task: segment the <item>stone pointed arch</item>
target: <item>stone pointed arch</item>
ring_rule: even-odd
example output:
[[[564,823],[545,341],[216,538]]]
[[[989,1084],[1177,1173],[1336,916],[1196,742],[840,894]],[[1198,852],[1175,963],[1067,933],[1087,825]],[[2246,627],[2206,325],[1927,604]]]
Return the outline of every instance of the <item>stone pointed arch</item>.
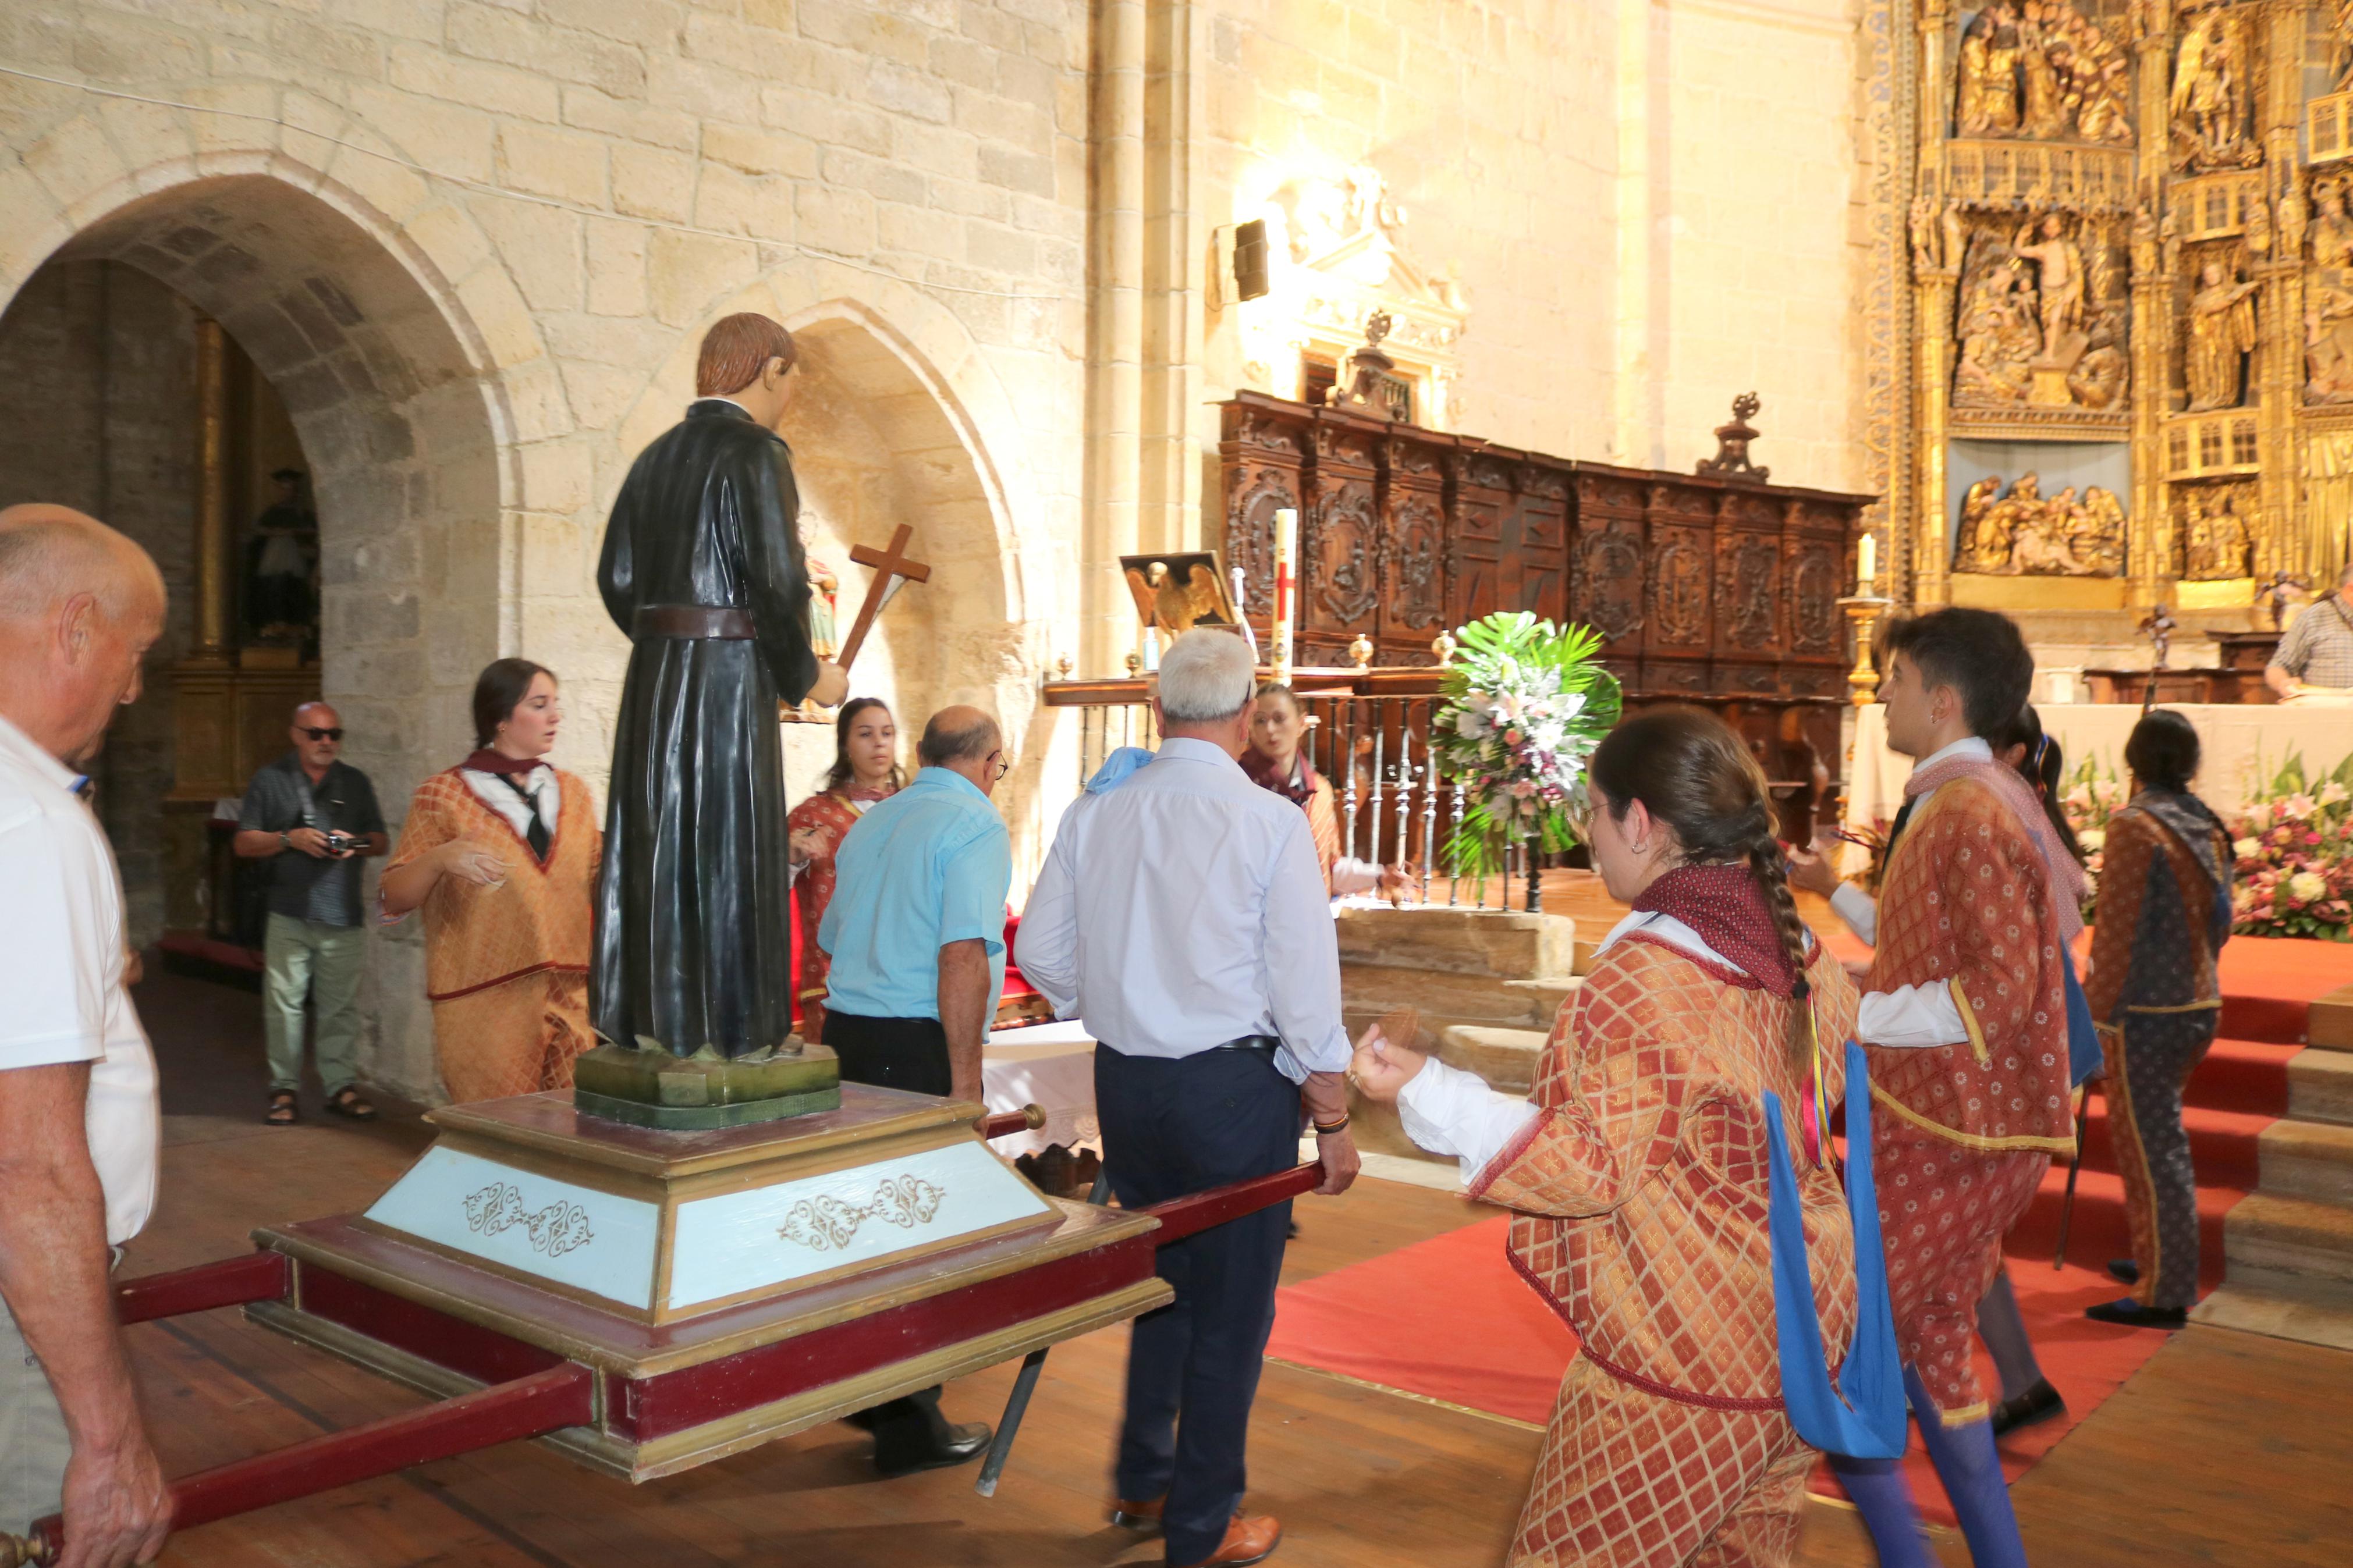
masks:
[[[466,750],[470,688],[480,666],[515,646],[519,519],[532,504],[529,449],[574,434],[562,384],[518,289],[467,210],[397,164],[289,126],[116,102],[58,123],[0,173],[0,204],[12,216],[0,249],[0,310],[51,261],[113,260],[154,277],[220,322],[281,395],[311,467],[322,521],[322,687],[351,731],[348,757],[369,773],[396,826],[415,783]],[[372,948],[368,1011],[377,1035],[374,1078],[407,1094],[430,1097],[435,1078],[416,932],[402,930]],[[339,110],[290,89],[280,112],[349,142],[391,150]]]

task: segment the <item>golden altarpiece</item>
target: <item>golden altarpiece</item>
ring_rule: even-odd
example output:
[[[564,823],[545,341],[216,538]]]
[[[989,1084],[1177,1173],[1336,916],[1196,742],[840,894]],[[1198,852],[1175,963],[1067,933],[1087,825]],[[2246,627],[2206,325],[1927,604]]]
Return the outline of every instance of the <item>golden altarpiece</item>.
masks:
[[[2217,625],[2247,625],[2259,586],[2286,573],[2309,581],[2334,574],[2353,544],[2353,47],[2349,0],[1880,0],[1865,7],[1873,203],[1883,270],[1864,295],[1874,342],[1868,374],[1872,479],[1885,479],[1893,599],[2073,614],[2086,641],[2122,641],[2160,603]]]

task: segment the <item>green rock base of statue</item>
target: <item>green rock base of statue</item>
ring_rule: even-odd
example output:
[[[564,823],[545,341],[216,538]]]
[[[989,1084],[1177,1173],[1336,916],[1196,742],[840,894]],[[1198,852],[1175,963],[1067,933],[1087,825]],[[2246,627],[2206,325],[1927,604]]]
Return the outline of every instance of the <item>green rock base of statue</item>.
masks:
[[[840,1103],[839,1064],[833,1052],[820,1045],[807,1045],[793,1055],[772,1051],[759,1057],[730,1059],[708,1050],[684,1058],[664,1050],[624,1047],[607,1043],[578,1058],[575,1064],[575,1108],[583,1113],[649,1128],[685,1131],[733,1127],[836,1109]]]

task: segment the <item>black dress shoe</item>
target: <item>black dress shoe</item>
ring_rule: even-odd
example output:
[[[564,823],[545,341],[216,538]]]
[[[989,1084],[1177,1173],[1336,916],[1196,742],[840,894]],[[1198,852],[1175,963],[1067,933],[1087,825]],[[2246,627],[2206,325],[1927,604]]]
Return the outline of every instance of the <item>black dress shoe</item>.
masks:
[[[2132,1298],[2123,1298],[2115,1301],[2098,1304],[2085,1310],[2085,1317],[2095,1321],[2139,1328],[2178,1330],[2186,1326],[2186,1309],[2158,1309],[2143,1306]]]
[[[2116,1279],[2127,1285],[2136,1284],[2140,1280],[2140,1271],[2138,1264],[2131,1258],[2111,1259],[2106,1265],[2106,1271]]]
[[[885,1455],[878,1447],[874,1467],[884,1478],[896,1478],[934,1468],[950,1468],[970,1461],[987,1451],[994,1434],[990,1425],[982,1422],[950,1426],[945,1434],[927,1447]]]
[[[2011,1430],[2033,1425],[2063,1414],[2065,1407],[2062,1397],[2046,1378],[2039,1380],[2015,1397],[1998,1401],[1990,1415],[1992,1432],[1998,1437]]]

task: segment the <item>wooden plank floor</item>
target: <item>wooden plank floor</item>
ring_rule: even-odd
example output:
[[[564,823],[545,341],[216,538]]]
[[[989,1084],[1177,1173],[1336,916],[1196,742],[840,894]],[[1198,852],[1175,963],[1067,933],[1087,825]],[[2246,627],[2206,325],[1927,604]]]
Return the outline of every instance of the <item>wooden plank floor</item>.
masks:
[[[976,1498],[970,1468],[885,1483],[871,1475],[864,1436],[834,1425],[640,1489],[589,1472],[537,1446],[509,1446],[195,1530],[174,1540],[164,1562],[185,1565],[375,1568],[430,1564],[589,1568],[781,1563],[901,1568],[943,1564],[1102,1565],[1158,1563],[1160,1550],[1103,1521],[1126,1334],[1113,1330],[1056,1349],[997,1497]],[[2181,1335],[2014,1490],[2036,1564],[2341,1563],[2353,1525],[2353,1356],[2200,1327]],[[1385,1393],[1299,1368],[1268,1366],[1253,1421],[1251,1505],[1285,1520],[1282,1563],[1466,1567],[1500,1563],[1539,1439],[1524,1426]],[[140,991],[164,1068],[167,1141],[162,1207],[124,1267],[130,1276],[239,1252],[252,1226],[352,1210],[373,1198],[427,1141],[428,1130],[406,1114],[363,1129],[314,1119],[291,1131],[261,1127],[259,1026],[250,994],[162,975]],[[220,1312],[127,1331],[167,1470],[182,1474],[414,1405],[417,1396]],[[1339,1200],[1303,1200],[1285,1279],[1309,1278],[1482,1217],[1455,1197],[1369,1180]],[[1825,1504],[1811,1510],[1800,1561],[1813,1568],[1862,1568],[1873,1559],[1851,1513]],[[1009,1365],[952,1385],[944,1402],[956,1418],[994,1420],[1012,1377]],[[1939,1542],[1947,1563],[1968,1561],[1950,1537]]]

